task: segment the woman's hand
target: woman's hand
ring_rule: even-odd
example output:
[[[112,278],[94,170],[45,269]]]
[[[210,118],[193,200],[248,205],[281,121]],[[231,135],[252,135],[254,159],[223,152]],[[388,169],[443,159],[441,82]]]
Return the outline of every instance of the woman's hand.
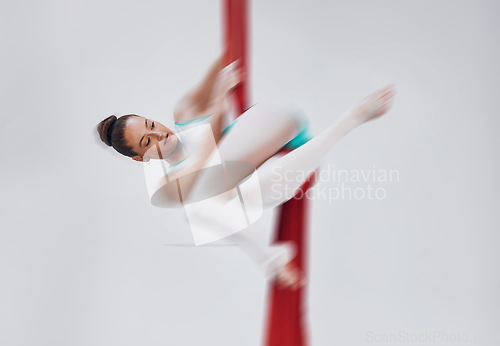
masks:
[[[239,62],[240,61],[236,60],[224,68],[218,73],[214,88],[215,93],[216,97],[221,97],[223,98],[229,94],[242,82],[243,78],[241,70],[239,67]]]

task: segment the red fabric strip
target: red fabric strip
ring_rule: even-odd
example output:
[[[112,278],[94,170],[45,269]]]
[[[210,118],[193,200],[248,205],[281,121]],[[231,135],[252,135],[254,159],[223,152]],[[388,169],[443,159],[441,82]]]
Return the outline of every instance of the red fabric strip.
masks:
[[[267,315],[264,342],[265,346],[305,346],[309,344],[306,314],[306,307],[305,286],[297,290],[279,288],[273,281],[269,290]],[[249,84],[248,39],[249,29],[248,14],[249,10],[247,0],[224,0],[223,6],[224,28],[224,39],[227,64],[239,58],[241,70],[246,78],[241,85],[236,88],[235,95],[237,111],[241,114],[249,108],[250,101],[249,96]],[[297,255],[293,261],[302,272],[307,276],[306,266],[307,246],[307,197],[296,196],[279,207],[279,213],[277,229],[275,235],[275,241],[279,242],[286,241],[292,241],[296,243]],[[302,195],[313,185],[315,177],[311,177],[302,187]]]

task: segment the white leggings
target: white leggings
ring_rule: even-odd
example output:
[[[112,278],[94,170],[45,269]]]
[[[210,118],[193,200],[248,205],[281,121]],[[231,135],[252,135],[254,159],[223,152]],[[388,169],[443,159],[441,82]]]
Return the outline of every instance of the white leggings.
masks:
[[[257,104],[240,116],[234,126],[221,140],[218,145],[218,151],[222,161],[246,161],[257,167],[258,188],[244,192],[248,199],[255,198],[255,204],[251,202],[245,204],[247,208],[257,207],[270,208],[278,206],[294,196],[292,191],[296,191],[307,179],[305,172],[312,172],[317,168],[322,158],[334,145],[339,139],[364,121],[360,116],[353,112],[347,112],[330,126],[298,148],[285,155],[275,155],[281,147],[303,129],[307,121],[303,111],[292,105],[275,105]],[[264,246],[255,240],[251,232],[237,232],[223,240],[237,244],[264,269],[268,277],[274,276],[280,268],[294,257],[293,244],[284,244],[269,246]],[[228,193],[218,199],[219,207],[223,204],[224,208],[210,207],[204,208],[195,214],[201,224],[212,232],[227,234],[231,218],[240,216],[236,209],[232,210],[231,205],[240,209],[240,203],[229,203],[236,197],[234,193]],[[194,186],[194,190],[201,189],[214,183],[208,175],[201,174]],[[240,177],[237,173],[229,179],[235,184],[244,179],[248,172],[242,173]]]

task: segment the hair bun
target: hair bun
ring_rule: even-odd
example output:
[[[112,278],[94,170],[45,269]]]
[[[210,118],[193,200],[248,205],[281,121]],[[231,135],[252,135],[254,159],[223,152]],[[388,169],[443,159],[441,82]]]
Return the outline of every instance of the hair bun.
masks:
[[[111,146],[112,146],[111,139],[111,135],[114,123],[116,122],[117,118],[116,116],[112,115],[111,115],[99,123],[97,127],[97,130],[99,134],[100,138],[106,145]]]

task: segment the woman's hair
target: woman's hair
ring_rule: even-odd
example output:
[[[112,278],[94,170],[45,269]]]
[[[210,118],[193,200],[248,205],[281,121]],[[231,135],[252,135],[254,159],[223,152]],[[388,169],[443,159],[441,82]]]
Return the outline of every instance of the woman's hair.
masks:
[[[118,152],[126,156],[132,157],[138,155],[126,142],[124,134],[125,134],[125,128],[128,118],[138,115],[132,114],[129,115],[125,115],[118,118],[116,116],[112,115],[100,122],[97,126],[97,130],[101,139],[106,145],[111,146]]]

